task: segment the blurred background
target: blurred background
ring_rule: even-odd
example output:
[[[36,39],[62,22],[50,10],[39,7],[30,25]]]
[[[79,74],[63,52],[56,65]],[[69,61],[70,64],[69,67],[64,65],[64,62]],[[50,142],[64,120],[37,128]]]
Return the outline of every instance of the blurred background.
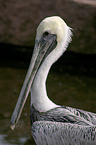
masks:
[[[52,67],[49,74],[47,81],[47,89],[48,95],[52,101],[53,101],[57,104],[78,108],[92,112],[96,112],[96,54],[96,0],[51,0],[47,1],[43,0],[7,0],[1,0],[0,3],[0,145],[35,145],[32,137],[31,137],[30,114],[30,94],[26,103],[21,117],[16,127],[15,131],[10,130],[9,126],[10,122],[10,119],[20,92],[23,83],[29,64],[34,46],[35,35],[37,26],[45,17],[52,16],[56,15],[62,17],[65,21],[72,29],[73,34],[72,41],[67,50],[64,54]]]

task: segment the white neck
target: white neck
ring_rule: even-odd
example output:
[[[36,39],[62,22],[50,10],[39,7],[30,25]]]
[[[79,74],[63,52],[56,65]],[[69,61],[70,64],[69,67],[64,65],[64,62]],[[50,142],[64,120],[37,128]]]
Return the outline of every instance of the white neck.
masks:
[[[61,56],[66,49],[67,46],[70,39],[69,38],[70,34],[69,36],[68,32],[66,32],[66,40],[65,37],[63,41],[62,39],[62,43],[58,43],[57,47],[49,54],[42,64],[36,76],[31,89],[31,105],[32,105],[40,112],[45,112],[56,107],[58,107],[58,105],[57,105],[50,100],[47,95],[46,88],[46,80],[47,76],[52,64]]]
[[[49,71],[50,67],[50,63],[46,65],[46,63],[43,63],[38,72],[35,78],[34,82],[32,86],[31,93],[31,105],[33,104],[34,107],[40,112],[45,112],[58,106],[59,105],[57,105],[50,100],[47,95],[46,88],[46,81],[47,75]]]

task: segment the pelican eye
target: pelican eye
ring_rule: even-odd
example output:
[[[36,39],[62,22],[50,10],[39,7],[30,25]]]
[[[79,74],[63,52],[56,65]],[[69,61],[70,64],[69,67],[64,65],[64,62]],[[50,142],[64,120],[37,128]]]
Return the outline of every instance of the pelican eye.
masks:
[[[45,37],[49,35],[50,33],[47,31],[46,30],[43,34],[43,37]]]

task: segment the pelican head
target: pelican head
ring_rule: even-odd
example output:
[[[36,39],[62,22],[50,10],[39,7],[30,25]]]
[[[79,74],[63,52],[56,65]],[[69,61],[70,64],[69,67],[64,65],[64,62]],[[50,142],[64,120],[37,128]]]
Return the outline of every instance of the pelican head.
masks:
[[[36,92],[35,90],[35,96],[39,96],[39,98],[37,97],[38,98],[33,97],[32,100],[31,105],[32,103],[36,105],[36,100],[38,103],[38,99],[40,99],[40,95],[38,95],[42,93],[38,91],[38,89],[40,84],[40,82],[42,87],[42,82],[45,82],[46,80],[47,75],[51,66],[63,53],[71,40],[71,31],[70,29],[64,21],[64,20],[57,16],[52,16],[54,17],[49,17],[44,19],[39,25],[37,29],[36,37],[35,41],[35,45],[32,58],[30,64],[25,80],[19,96],[17,103],[12,116],[11,121],[11,129],[14,129],[15,125],[20,117],[21,113],[27,98],[29,93],[32,89],[34,85],[37,81],[35,80],[41,80],[41,82],[38,81],[37,88]],[[42,104],[43,106],[44,104],[44,100]],[[46,90],[45,93],[46,95]],[[34,95],[34,92],[32,92],[33,93]],[[41,79],[38,79],[39,78]]]

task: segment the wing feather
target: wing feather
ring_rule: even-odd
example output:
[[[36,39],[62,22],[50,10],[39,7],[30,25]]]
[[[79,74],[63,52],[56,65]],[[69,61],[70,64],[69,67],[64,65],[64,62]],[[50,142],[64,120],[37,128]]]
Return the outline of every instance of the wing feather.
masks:
[[[32,128],[31,127],[32,134],[37,145],[96,145],[96,126],[86,126],[80,125],[69,123],[56,122],[48,121],[36,121],[35,123],[34,121]]]

